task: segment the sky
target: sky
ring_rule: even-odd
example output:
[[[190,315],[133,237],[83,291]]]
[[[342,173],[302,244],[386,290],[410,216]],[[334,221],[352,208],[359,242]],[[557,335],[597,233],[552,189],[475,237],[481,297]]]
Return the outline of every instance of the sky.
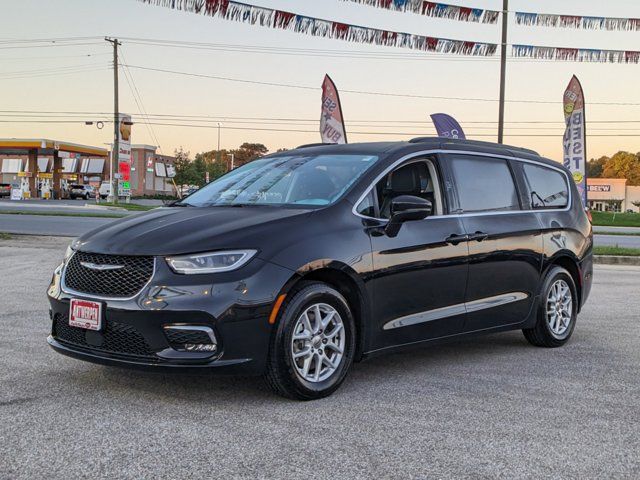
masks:
[[[10,40],[105,36],[122,38],[121,59],[130,69],[120,68],[120,111],[134,114],[143,110],[152,115],[199,116],[176,119],[157,117],[151,122],[180,125],[134,125],[132,142],[159,145],[161,153],[168,154],[181,147],[193,154],[217,148],[220,122],[220,148],[237,148],[243,141],[264,143],[271,151],[319,141],[318,124],[322,78],[329,73],[339,89],[418,95],[490,99],[494,101],[439,100],[342,93],[341,98],[350,142],[403,139],[436,133],[428,120],[430,113],[445,112],[457,118],[471,139],[496,141],[499,85],[499,59],[428,55],[405,49],[364,45],[231,22],[148,5],[132,0],[25,0],[3,3],[3,26],[0,38],[0,138],[46,138],[98,146],[113,141],[112,126],[84,125],[84,121],[106,120],[113,107],[112,45],[95,38],[76,46],[60,46],[6,43]],[[623,150],[640,152],[640,65],[599,64],[508,59],[506,100],[543,100],[557,103],[545,104],[507,102],[506,119],[507,123],[505,143],[534,149],[551,158],[562,160],[562,94],[573,73],[581,80],[587,101],[588,155],[591,159]],[[340,0],[250,0],[253,4],[346,23],[446,38],[500,43],[499,25],[483,25],[378,9]],[[517,26],[510,15],[508,43],[640,51],[640,32],[591,31]],[[640,18],[639,0],[541,0],[537,1],[511,0],[511,11]],[[261,85],[143,70],[137,67],[143,67],[255,81],[317,87],[317,90]],[[225,45],[222,49],[145,45],[132,39],[166,40]],[[501,10],[502,0],[448,0],[452,4]],[[92,112],[73,116],[75,123],[50,123],[71,120],[67,113],[35,117],[28,112]],[[248,120],[259,117],[291,119],[277,122]],[[632,103],[636,105],[595,105],[599,103]],[[304,131],[288,132],[264,130],[269,128]]]

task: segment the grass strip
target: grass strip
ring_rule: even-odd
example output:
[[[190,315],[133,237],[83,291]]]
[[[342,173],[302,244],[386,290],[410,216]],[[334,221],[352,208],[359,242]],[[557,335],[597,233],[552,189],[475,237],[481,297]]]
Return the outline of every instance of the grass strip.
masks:
[[[45,216],[52,216],[75,217],[82,217],[105,218],[123,218],[127,215],[121,214],[114,214],[110,213],[106,214],[92,213],[89,212],[87,213],[45,212],[35,211],[30,212],[24,211],[4,210],[0,210],[0,214],[7,215],[22,215]]]
[[[101,202],[95,205],[110,207],[115,207],[124,209],[130,211],[147,211],[153,209],[158,207],[156,206],[148,206],[130,203],[129,204],[125,203],[120,203],[116,204],[112,202]]]
[[[592,252],[596,255],[624,256],[640,256],[640,249],[635,248],[631,248],[611,246],[595,246]]]
[[[593,225],[600,226],[610,226],[633,227],[640,227],[640,214],[636,213],[623,213],[601,212],[591,210],[593,221]]]
[[[637,233],[633,232],[629,232],[609,231],[594,231],[594,235],[608,235],[629,236],[640,236],[640,232]]]

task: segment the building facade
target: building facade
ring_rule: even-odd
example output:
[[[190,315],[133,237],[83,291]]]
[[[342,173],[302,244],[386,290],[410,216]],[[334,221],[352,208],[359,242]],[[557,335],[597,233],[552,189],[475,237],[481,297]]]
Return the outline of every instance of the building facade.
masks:
[[[98,189],[102,182],[110,180],[110,153],[107,149],[47,139],[0,139],[0,182],[22,188],[24,198],[65,198],[70,184],[89,184]],[[130,187],[132,196],[176,195],[171,177],[174,170],[174,157],[157,154],[156,147],[148,145],[132,145]]]
[[[132,195],[137,196],[170,195],[172,196],[176,194],[174,186],[171,177],[171,170],[174,169],[174,157],[158,154],[155,146],[147,145],[132,145],[131,175],[130,182]]]
[[[626,211],[640,212],[640,208],[632,203],[636,202],[640,202],[640,186],[633,186],[627,185],[627,179],[599,178],[587,178],[587,196],[589,208],[596,211],[627,212]]]
[[[108,177],[108,151],[101,148],[47,139],[0,139],[0,182],[20,187],[24,198],[63,198],[70,184],[78,183],[100,185],[101,181]]]

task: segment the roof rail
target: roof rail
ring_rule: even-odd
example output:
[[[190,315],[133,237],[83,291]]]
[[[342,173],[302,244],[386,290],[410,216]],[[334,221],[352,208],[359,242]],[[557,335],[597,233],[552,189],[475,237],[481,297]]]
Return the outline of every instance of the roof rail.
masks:
[[[311,147],[326,146],[331,145],[335,145],[337,144],[327,143],[312,143],[310,144],[304,144],[297,147],[295,148],[298,149]]]
[[[409,143],[421,143],[423,142],[440,140],[445,143],[454,144],[473,145],[497,148],[501,148],[506,150],[523,152],[539,156],[541,155],[534,150],[522,147],[507,145],[484,141],[476,140],[430,137],[417,137],[409,140]]]
[[[410,143],[421,143],[427,141],[435,141],[441,139],[438,137],[428,137],[424,136],[426,137],[417,137],[413,138],[408,141]]]

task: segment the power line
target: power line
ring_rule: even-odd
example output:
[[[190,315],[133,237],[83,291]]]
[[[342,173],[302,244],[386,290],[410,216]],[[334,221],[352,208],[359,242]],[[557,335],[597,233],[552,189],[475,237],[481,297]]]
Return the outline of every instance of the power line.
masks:
[[[132,116],[145,116],[151,118],[159,117],[161,119],[206,119],[211,122],[224,121],[248,120],[287,122],[308,122],[317,123],[319,118],[283,117],[260,117],[225,115],[192,114],[142,113],[133,111]],[[62,111],[40,110],[0,110],[0,116],[37,117],[49,117],[56,118],[60,116],[96,116],[110,117],[113,112],[88,111]],[[383,119],[354,119],[346,121],[349,123],[402,124],[433,125],[429,119],[407,119],[403,120]],[[564,126],[564,120],[519,120],[517,121],[506,121],[507,124],[560,124]],[[588,124],[631,124],[640,123],[640,120],[590,120]],[[464,124],[498,124],[493,120],[460,120]]]
[[[120,53],[123,59],[125,67],[125,77],[134,97],[134,99],[140,111],[144,112],[146,120],[147,129],[151,137],[156,144],[160,150],[161,155],[163,153],[161,145],[154,131],[152,126],[150,125],[148,116],[146,112],[142,98],[136,85],[132,74],[127,65],[126,60],[123,49],[121,49]]]
[[[134,123],[143,123],[147,126],[150,120],[180,122],[189,121],[204,124],[217,124],[221,120],[230,125],[262,125],[285,126],[313,126],[318,123],[317,119],[311,121],[307,120],[290,121],[272,120],[241,120],[229,119],[211,120],[187,119],[183,117],[156,117],[149,115],[144,117],[138,122],[133,118]],[[4,123],[53,123],[83,123],[90,122],[114,123],[105,115],[98,118],[86,116],[82,117],[36,116],[25,116],[0,114],[0,118],[5,117],[16,117],[18,120],[0,120]],[[414,128],[423,127],[433,129],[432,123],[422,122],[401,122],[387,125],[353,121],[347,121],[346,124],[350,127],[376,127],[386,129],[403,127]],[[556,131],[560,134],[564,132],[564,126],[507,126],[506,130],[543,131]],[[618,127],[612,128],[606,128],[590,127],[589,131],[631,131],[640,133],[640,126],[631,128]],[[464,131],[471,132],[481,130],[495,130],[495,125],[488,126],[475,124],[469,121]],[[159,143],[158,138],[152,128],[147,127],[154,142]],[[50,120],[43,121],[42,118]]]
[[[108,65],[108,62],[95,62],[93,63],[88,63],[68,65],[58,65],[54,67],[41,68],[35,69],[22,70],[10,71],[1,71],[0,75],[18,75],[27,74],[50,73],[54,73],[58,71],[63,71],[75,69],[79,68],[83,68],[99,66]]]
[[[195,50],[202,50],[283,55],[287,56],[292,55],[310,57],[322,57],[356,59],[385,60],[403,60],[469,62],[483,62],[496,63],[501,60],[497,57],[481,57],[453,55],[444,53],[421,52],[417,53],[388,51],[382,52],[378,51],[373,52],[350,50],[317,49],[285,47],[270,47],[255,45],[220,43],[187,42],[177,41],[148,39],[132,37],[124,37],[128,44],[150,46],[181,48]],[[524,63],[542,62],[547,63],[557,62],[556,60],[540,58],[530,58],[508,55],[509,62]]]
[[[54,72],[37,74],[19,75],[10,76],[4,77],[0,77],[0,81],[3,80],[29,79],[36,78],[68,75],[72,75],[81,73],[103,71],[109,70],[109,67],[105,67],[103,68],[80,68],[72,70],[64,71],[58,71]]]
[[[173,74],[178,75],[213,79],[241,83],[297,89],[318,91],[318,87],[295,84],[291,84],[234,78],[230,77],[213,75],[201,74],[164,69],[133,65],[129,65],[129,67],[143,70]],[[431,95],[409,94],[342,89],[340,89],[340,93],[346,93],[404,98],[425,99],[485,102],[498,102],[498,99],[486,98],[460,97],[435,96]],[[551,104],[556,105],[560,102],[555,101],[537,100],[506,100],[507,103],[544,104]],[[640,103],[624,102],[588,102],[592,105],[625,106],[640,106]]]
[[[220,128],[224,130],[257,131],[279,132],[290,133],[317,133],[317,129],[311,130],[298,128],[290,129],[267,127],[244,127],[208,125],[198,125],[182,123],[153,122],[149,122],[149,125],[189,128],[198,128],[215,129]],[[350,131],[349,133],[355,135],[399,136],[419,137],[420,136],[428,135],[428,132],[398,132],[376,131]],[[71,124],[84,123],[77,121],[60,121],[56,120],[48,121],[38,121],[30,120],[20,121],[0,120],[0,123],[20,123]],[[505,133],[505,137],[538,137],[557,138],[563,134],[559,132],[554,134],[537,134]],[[590,137],[638,137],[638,134],[591,134]],[[494,134],[475,133],[471,133],[470,136],[477,137],[494,137]]]

